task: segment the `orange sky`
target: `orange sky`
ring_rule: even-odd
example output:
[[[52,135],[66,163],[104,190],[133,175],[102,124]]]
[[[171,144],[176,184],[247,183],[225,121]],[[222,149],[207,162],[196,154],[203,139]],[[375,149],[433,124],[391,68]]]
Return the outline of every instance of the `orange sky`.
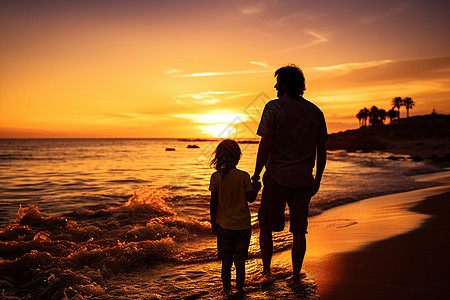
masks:
[[[0,7],[0,138],[79,137],[210,137],[215,136],[254,137],[263,104],[276,97],[273,74],[278,67],[290,63],[298,64],[305,72],[307,88],[304,96],[319,106],[325,114],[330,133],[358,127],[357,113],[361,108],[375,106],[389,110],[392,97],[412,97],[416,104],[410,115],[427,114],[435,108],[438,113],[450,114],[450,40],[448,35],[450,2],[437,0],[386,1],[282,1],[145,1],[91,0],[84,1],[1,1]]]

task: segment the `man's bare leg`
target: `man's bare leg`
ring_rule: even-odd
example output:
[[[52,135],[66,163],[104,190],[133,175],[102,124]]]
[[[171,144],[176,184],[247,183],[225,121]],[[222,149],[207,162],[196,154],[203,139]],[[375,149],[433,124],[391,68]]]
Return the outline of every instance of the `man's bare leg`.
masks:
[[[272,232],[266,229],[262,228],[260,228],[260,242],[261,256],[263,263],[263,273],[267,273],[266,274],[270,273],[270,268],[272,255],[273,251],[273,247]]]
[[[297,281],[301,278],[299,277],[306,250],[306,239],[305,234],[294,234],[293,237],[292,249],[291,253],[292,257],[293,273],[293,280]]]

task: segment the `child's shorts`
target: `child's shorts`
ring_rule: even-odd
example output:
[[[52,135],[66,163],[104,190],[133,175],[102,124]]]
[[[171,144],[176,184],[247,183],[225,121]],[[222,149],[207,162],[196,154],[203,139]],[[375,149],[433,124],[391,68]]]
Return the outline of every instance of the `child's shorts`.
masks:
[[[248,250],[250,242],[251,234],[251,229],[237,230],[230,230],[222,228],[219,225],[217,238],[218,250],[218,256],[219,260],[236,261],[242,261],[248,259]]]

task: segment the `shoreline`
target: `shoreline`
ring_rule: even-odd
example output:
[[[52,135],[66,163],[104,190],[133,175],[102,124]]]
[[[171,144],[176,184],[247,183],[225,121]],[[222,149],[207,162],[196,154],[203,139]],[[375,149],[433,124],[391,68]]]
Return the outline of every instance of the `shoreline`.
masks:
[[[422,243],[416,237],[411,239],[410,235],[427,227],[434,214],[425,204],[425,209],[420,207],[427,202],[428,196],[446,199],[450,198],[450,171],[417,176],[440,181],[447,184],[428,188],[375,197],[335,207],[311,218],[307,241],[308,245],[302,273],[306,271],[300,285],[291,284],[288,279],[291,274],[291,250],[286,250],[273,254],[273,277],[265,280],[261,275],[262,265],[260,256],[249,259],[246,264],[247,271],[245,288],[247,299],[319,299],[324,300],[383,299],[431,299],[422,292],[444,291],[437,296],[443,296],[449,276],[446,272],[449,266],[447,255],[450,245],[437,249],[417,249],[421,244],[430,245],[438,233],[434,224],[425,231],[428,241]],[[117,296],[121,289],[127,289],[126,296],[134,295],[133,288],[137,289],[136,295],[143,296],[139,291],[139,286],[144,283],[156,287],[143,294],[148,298],[158,299],[158,288],[172,289],[178,287],[179,280],[183,280],[185,287],[179,291],[181,298],[192,295],[191,289],[201,284],[202,289],[193,294],[201,298],[224,298],[220,291],[220,261],[214,260],[185,265],[181,264],[172,266],[172,274],[158,274],[166,269],[155,268],[151,273],[146,269],[124,274],[109,282],[108,291],[112,295]],[[208,291],[205,291],[203,278],[208,277]],[[426,279],[435,269],[439,272]],[[420,266],[416,267],[411,260],[419,262]],[[450,221],[448,209],[444,216]],[[242,299],[237,293],[233,299]],[[442,208],[430,206],[444,212]],[[428,258],[420,261],[417,257]],[[434,268],[442,263],[438,270]],[[437,258],[434,262],[430,258]]]
[[[427,299],[435,297],[444,298],[450,296],[450,291],[445,287],[450,280],[450,259],[447,254],[450,249],[450,171],[442,172],[419,176],[418,180],[431,180],[441,182],[439,186],[366,199],[334,208],[310,219],[310,232],[307,237],[308,246],[303,268],[314,278],[318,287],[317,291],[322,300],[333,299]],[[275,259],[290,260],[290,251],[285,251]]]

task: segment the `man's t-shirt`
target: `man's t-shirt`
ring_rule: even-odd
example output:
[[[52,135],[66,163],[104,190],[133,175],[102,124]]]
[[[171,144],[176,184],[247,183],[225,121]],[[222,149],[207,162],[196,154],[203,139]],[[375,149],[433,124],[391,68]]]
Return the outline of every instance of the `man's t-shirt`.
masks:
[[[277,183],[294,188],[303,187],[313,184],[314,180],[312,173],[315,163],[316,149],[318,142],[325,142],[327,139],[327,129],[323,113],[317,106],[301,97],[298,100],[288,96],[284,96],[279,99],[270,101],[266,105],[257,132],[258,135],[270,134],[273,138],[271,154],[266,168]]]
[[[223,228],[231,230],[241,230],[251,228],[250,219],[250,214],[246,198],[246,192],[253,189],[250,178],[248,173],[238,169],[232,169],[224,177],[217,171],[212,174],[210,182],[209,190],[218,193],[218,203],[217,208],[216,223]]]

